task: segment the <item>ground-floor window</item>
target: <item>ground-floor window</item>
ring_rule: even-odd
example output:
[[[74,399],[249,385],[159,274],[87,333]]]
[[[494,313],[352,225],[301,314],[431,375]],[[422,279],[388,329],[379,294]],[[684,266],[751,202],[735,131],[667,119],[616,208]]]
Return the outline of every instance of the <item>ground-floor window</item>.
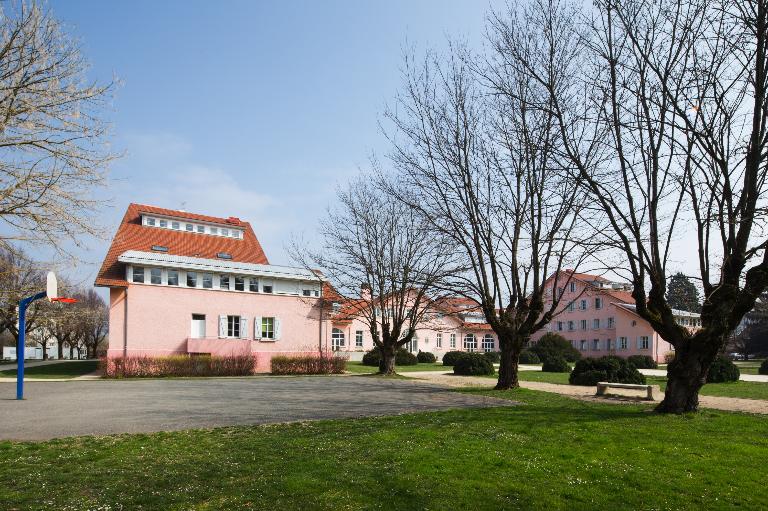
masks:
[[[627,338],[625,337],[619,337],[618,340],[618,349],[621,350],[626,350],[628,345]]]
[[[337,328],[333,328],[332,333],[332,350],[337,351],[341,349],[345,346],[345,336],[343,331]]]
[[[642,336],[638,338],[638,349],[645,350],[649,349],[650,347],[649,337],[647,336]]]
[[[360,348],[363,347],[363,331],[356,331],[356,335],[355,340],[356,347]]]
[[[449,345],[451,349],[455,349],[456,347],[456,334],[452,333],[451,335],[450,333]]]
[[[485,334],[483,338],[483,341],[482,346],[484,351],[486,352],[490,352],[494,350],[494,339],[492,335],[490,334]]]
[[[595,351],[599,351],[600,349],[600,343],[599,339],[593,339],[593,348],[591,348]]]
[[[275,317],[262,317],[262,338],[271,339],[275,339]]]
[[[474,334],[469,333],[464,338],[464,349],[470,352],[476,351],[477,347],[477,340]]]
[[[227,318],[227,337],[237,338],[241,337],[241,329],[240,331],[241,323],[241,316],[228,315]]]
[[[436,348],[442,348],[442,335],[441,333],[437,333],[436,336]]]
[[[417,352],[418,350],[418,339],[414,337],[410,341],[405,344],[405,349],[410,352]]]
[[[581,340],[580,343],[580,350],[582,351],[586,351],[587,349],[587,341],[585,340]]]
[[[615,346],[612,345],[612,342],[610,338],[608,339],[606,339],[606,350],[611,351],[609,350],[615,349]]]

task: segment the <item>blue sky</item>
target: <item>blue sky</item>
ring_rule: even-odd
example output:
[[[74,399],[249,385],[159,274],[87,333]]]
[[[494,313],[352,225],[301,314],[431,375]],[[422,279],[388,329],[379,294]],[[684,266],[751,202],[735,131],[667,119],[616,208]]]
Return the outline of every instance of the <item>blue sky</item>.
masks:
[[[113,165],[107,194],[112,205],[103,209],[103,221],[110,238],[130,201],[220,216],[237,216],[252,223],[272,263],[289,263],[285,247],[294,234],[311,238],[318,218],[334,197],[334,188],[365,166],[370,153],[385,154],[387,149],[378,125],[383,109],[399,89],[403,47],[444,49],[447,35],[464,38],[473,45],[482,45],[485,15],[490,6],[504,6],[500,2],[460,1],[340,1],[119,2],[59,0],[48,5],[79,39],[92,66],[92,77],[105,82],[115,76],[121,81],[110,117],[114,126],[113,145],[126,155]],[[78,254],[87,264],[77,266],[78,277],[91,282],[110,240],[90,241],[88,250]]]

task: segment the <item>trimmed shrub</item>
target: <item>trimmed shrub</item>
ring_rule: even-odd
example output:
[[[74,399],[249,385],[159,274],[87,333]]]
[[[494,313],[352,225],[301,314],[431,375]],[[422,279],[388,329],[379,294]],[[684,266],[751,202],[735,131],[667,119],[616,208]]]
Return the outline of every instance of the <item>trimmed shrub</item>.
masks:
[[[534,352],[542,361],[547,357],[555,357],[559,356],[570,362],[575,362],[581,358],[581,354],[577,349],[572,346],[570,342],[560,335],[552,332],[548,332],[536,343],[528,349]]]
[[[370,366],[378,367],[380,364],[381,354],[378,348],[374,347],[373,349],[367,352],[363,355],[362,362],[363,365]]]
[[[561,373],[570,372],[571,368],[567,361],[563,358],[558,356],[556,357],[548,357],[543,360],[542,371],[544,372]]]
[[[674,351],[670,351],[666,353],[665,352],[664,358],[665,364],[669,364],[674,361],[675,357],[675,353]]]
[[[487,352],[483,353],[483,357],[484,355],[492,364],[499,363],[500,363],[500,354],[499,352],[491,351],[492,352]]]
[[[409,352],[406,349],[402,348],[396,352],[395,363],[396,365],[403,366],[417,365],[418,361],[417,356]]]
[[[417,357],[403,348],[401,348],[396,352],[395,365],[407,366],[408,365],[416,365],[418,362]],[[362,365],[378,367],[380,365],[381,357],[381,353],[378,347],[375,347],[363,355]]]
[[[445,353],[442,359],[443,365],[447,366],[451,366],[455,365],[456,360],[461,356],[465,354],[465,352],[459,351],[450,351]]]
[[[519,360],[519,364],[537,364],[541,363],[541,361],[537,354],[529,349],[526,349],[521,352]]]
[[[647,355],[632,355],[627,358],[628,362],[638,369],[657,369],[658,365],[653,358]]]
[[[707,374],[707,383],[718,383],[738,381],[740,376],[740,370],[730,359],[724,356],[718,356],[711,365]]]
[[[602,381],[607,382],[637,384],[646,384],[645,376],[640,373],[636,368],[625,359],[614,356],[606,356],[599,358],[585,358],[577,361],[569,379],[570,384],[574,385],[593,386]]]
[[[486,375],[493,375],[495,371],[492,364],[483,354],[475,353],[464,353],[454,362],[453,370],[455,375],[475,376]]]
[[[298,356],[273,356],[271,360],[271,373],[275,375],[301,375],[324,374],[340,374],[344,372],[346,368],[347,358],[343,356],[320,354],[309,354]]]
[[[226,356],[222,357],[206,355],[179,355],[152,357],[146,356],[135,356],[108,358],[100,359],[100,369],[105,378],[123,378],[221,376],[242,376],[254,374],[256,366],[256,355],[251,355]]]
[[[417,355],[417,359],[418,363],[434,363],[436,362],[436,358],[434,354],[430,352],[422,352],[420,349]]]
[[[758,370],[758,373],[762,375],[768,375],[768,358],[761,363],[761,364]]]

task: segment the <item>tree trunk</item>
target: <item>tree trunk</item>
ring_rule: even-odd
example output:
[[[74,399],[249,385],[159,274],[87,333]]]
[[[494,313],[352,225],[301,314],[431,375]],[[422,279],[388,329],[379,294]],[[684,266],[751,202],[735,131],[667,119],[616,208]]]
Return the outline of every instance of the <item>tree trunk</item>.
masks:
[[[63,342],[57,340],[57,349],[58,359],[63,359]]]
[[[70,344],[69,347],[69,360],[74,359],[74,349],[73,345]]]
[[[381,357],[380,361],[379,370],[380,374],[388,376],[394,375],[396,374],[395,370],[396,346],[385,346],[381,349]]]
[[[664,399],[656,408],[657,412],[679,414],[698,411],[699,391],[706,382],[707,374],[712,363],[717,355],[719,346],[717,342],[710,339],[697,337],[690,340],[687,344],[676,351],[674,360],[668,365],[666,390]]]
[[[519,350],[515,350],[513,344],[510,340],[503,340],[499,335],[499,341],[501,350],[500,357],[500,364],[497,385],[496,383],[495,390],[505,390],[519,387],[518,374]]]

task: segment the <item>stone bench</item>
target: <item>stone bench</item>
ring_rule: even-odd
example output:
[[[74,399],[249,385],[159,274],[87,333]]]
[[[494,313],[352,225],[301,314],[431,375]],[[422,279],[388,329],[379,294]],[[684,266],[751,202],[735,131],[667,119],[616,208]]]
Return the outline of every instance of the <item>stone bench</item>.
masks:
[[[646,399],[652,401],[654,400],[653,393],[653,389],[652,385],[638,384],[629,384],[606,382],[597,382],[597,396],[604,396],[608,388],[616,388],[625,389],[646,391],[647,395]]]

